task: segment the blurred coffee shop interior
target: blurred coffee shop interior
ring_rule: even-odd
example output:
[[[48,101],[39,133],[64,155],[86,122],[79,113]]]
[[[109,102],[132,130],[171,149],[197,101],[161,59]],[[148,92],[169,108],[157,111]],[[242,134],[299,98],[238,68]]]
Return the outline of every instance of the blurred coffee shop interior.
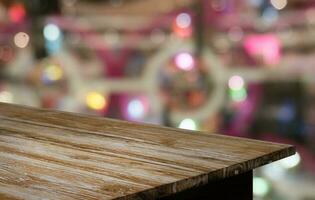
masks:
[[[253,182],[255,200],[315,200],[315,0],[132,0],[0,0],[0,101],[5,102],[95,115],[138,122],[150,123],[193,130],[293,144],[297,147],[298,154],[255,171]]]

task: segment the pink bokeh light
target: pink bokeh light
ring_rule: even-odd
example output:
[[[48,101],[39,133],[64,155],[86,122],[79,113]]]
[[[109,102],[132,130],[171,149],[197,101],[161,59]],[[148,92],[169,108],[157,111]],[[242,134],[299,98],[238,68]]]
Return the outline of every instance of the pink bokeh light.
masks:
[[[180,53],[175,56],[175,63],[178,68],[185,71],[189,71],[193,69],[195,66],[195,61],[193,57],[190,53],[184,52],[182,53]]]
[[[243,43],[246,52],[251,56],[257,58],[262,58],[264,63],[264,64],[271,65],[275,65],[279,63],[281,58],[281,43],[279,39],[276,35],[270,34],[265,34],[261,35],[251,35],[247,36],[244,40],[244,45]]]

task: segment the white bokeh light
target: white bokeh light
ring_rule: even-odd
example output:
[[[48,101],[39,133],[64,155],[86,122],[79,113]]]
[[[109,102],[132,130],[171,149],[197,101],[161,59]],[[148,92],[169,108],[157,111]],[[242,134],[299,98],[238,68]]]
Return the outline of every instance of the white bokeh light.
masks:
[[[59,36],[60,38],[61,32],[58,26],[54,24],[47,24],[44,28],[44,35],[45,39],[47,39],[49,41],[54,41],[58,40]]]
[[[281,10],[285,8],[288,2],[287,0],[272,0],[270,1],[274,8],[279,9],[277,10]]]
[[[193,69],[195,65],[195,62],[193,57],[190,53],[186,53],[186,52],[184,53],[180,53],[177,55],[176,55],[175,59],[175,63],[178,68],[186,71],[189,71]]]
[[[230,89],[235,90],[239,90],[243,88],[245,83],[243,78],[241,76],[235,75],[236,76],[232,76],[229,80],[228,84]]]
[[[185,13],[183,13],[179,14],[176,18],[176,25],[180,28],[189,28],[187,27],[191,26],[191,18],[189,14]]]
[[[127,106],[127,109],[129,117],[133,119],[139,119],[143,117],[145,113],[145,109],[144,105],[141,100],[137,99],[134,99],[130,101]]]
[[[195,121],[191,119],[187,118],[187,119],[182,120],[178,127],[182,129],[191,130],[197,130],[197,125]]]
[[[299,153],[296,153],[295,155],[285,158],[279,161],[280,166],[281,166],[286,169],[290,169],[296,167],[300,162],[301,161],[301,157],[300,157]]]
[[[1,92],[0,93],[0,102],[8,103],[12,103],[13,101],[13,96],[11,92],[7,91],[3,91]]]
[[[30,40],[30,38],[28,34],[24,32],[21,32],[17,33],[14,37],[14,42],[17,47],[21,48],[25,48],[28,44]]]
[[[268,182],[263,178],[259,177],[254,177],[253,180],[253,191],[254,195],[258,197],[262,197],[266,196],[269,192],[270,190],[270,186]]]

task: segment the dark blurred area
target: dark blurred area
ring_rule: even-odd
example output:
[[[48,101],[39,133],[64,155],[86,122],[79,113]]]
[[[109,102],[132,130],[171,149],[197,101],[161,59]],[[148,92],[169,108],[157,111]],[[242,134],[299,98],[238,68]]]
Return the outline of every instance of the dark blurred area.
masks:
[[[53,109],[84,113],[138,122],[150,123],[201,131],[293,144],[297,147],[298,154],[256,171],[254,179],[254,199],[293,200],[315,199],[315,40],[315,0],[160,0],[19,0],[0,0],[0,101]]]

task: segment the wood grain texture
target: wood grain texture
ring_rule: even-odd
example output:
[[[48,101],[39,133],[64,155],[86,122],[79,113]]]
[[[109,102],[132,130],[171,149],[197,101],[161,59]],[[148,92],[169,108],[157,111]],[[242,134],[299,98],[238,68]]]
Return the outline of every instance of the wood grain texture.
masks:
[[[155,199],[179,192],[183,190],[206,184],[212,181],[247,172],[255,168],[294,154],[295,150],[293,146],[225,136],[214,134],[208,134],[151,125],[145,125],[97,117],[25,107],[0,103],[0,199],[35,199],[59,199],[63,200],[82,199],[88,200],[131,199]]]

